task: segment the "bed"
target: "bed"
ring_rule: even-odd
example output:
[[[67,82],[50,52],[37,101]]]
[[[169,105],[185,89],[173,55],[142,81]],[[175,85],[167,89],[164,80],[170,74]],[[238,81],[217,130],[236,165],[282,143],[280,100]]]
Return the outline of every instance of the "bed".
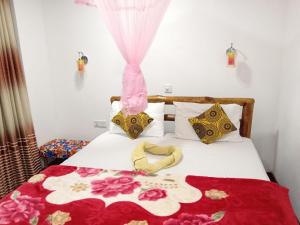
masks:
[[[129,139],[124,135],[107,132],[99,136],[81,151],[67,160],[61,165],[50,167],[33,177],[26,183],[0,201],[0,224],[45,224],[62,225],[66,224],[111,225],[204,225],[208,224],[225,225],[234,224],[297,225],[297,220],[290,203],[287,189],[269,181],[259,156],[250,137],[253,112],[254,100],[246,98],[176,97],[150,96],[148,102],[163,102],[168,105],[178,102],[237,104],[243,107],[239,133],[243,137],[241,142],[220,142],[209,145],[204,144],[198,141],[178,139],[174,133],[168,133],[162,137],[141,137],[135,140]],[[176,145],[182,149],[183,157],[178,165],[161,171],[154,175],[148,175],[138,171],[134,171],[130,160],[132,149],[139,143],[145,140],[160,145]],[[168,113],[164,115],[164,121],[175,121],[175,115]],[[149,156],[150,161],[158,160],[157,156]],[[111,102],[118,101],[121,97],[112,97]]]
[[[174,167],[157,172],[160,174],[172,173],[177,174],[189,174],[203,176],[241,178],[251,178],[256,179],[269,180],[258,154],[252,141],[250,138],[251,132],[252,117],[254,105],[254,99],[244,98],[221,98],[199,97],[154,96],[150,96],[148,102],[163,102],[168,105],[173,105],[174,102],[214,103],[218,102],[222,104],[240,104],[243,108],[243,112],[241,120],[240,133],[244,141],[235,143],[229,142],[224,142],[208,145],[198,141],[180,139],[176,137],[174,133],[168,133],[162,137],[143,137],[133,140],[129,139],[126,135],[114,134],[107,132],[101,135],[94,140],[82,151],[64,162],[63,165],[114,169],[125,170],[132,170],[133,166],[130,162],[131,153],[137,144],[145,140],[158,145],[173,145],[178,146],[182,149],[184,157],[180,164]],[[175,121],[175,115],[167,112],[164,117],[165,121]],[[121,100],[118,96],[111,97],[111,103]],[[155,161],[160,157],[150,155],[149,160]],[[105,157],[93,157],[98,155],[105,155]]]

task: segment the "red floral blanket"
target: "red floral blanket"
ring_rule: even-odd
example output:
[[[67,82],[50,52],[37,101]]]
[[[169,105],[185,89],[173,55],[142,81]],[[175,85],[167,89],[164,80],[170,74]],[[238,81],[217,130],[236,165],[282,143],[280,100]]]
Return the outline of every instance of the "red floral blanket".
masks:
[[[145,176],[144,174],[135,172],[72,167],[68,166],[53,166],[34,176],[26,183],[0,201],[0,224],[29,224],[66,225],[70,224],[79,225],[199,225],[215,224],[220,225],[298,225],[288,197],[288,190],[273,183],[259,180],[241,179],[228,179],[193,176],[177,176],[173,175],[157,176]]]

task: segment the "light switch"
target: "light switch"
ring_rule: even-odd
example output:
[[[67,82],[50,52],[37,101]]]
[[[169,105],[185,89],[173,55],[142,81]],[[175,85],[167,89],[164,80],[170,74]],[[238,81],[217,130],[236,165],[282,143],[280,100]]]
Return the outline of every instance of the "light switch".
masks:
[[[171,84],[165,84],[164,87],[164,93],[168,94],[172,94],[173,92],[173,88]]]
[[[97,128],[106,128],[107,127],[107,123],[106,120],[95,120],[94,123],[94,127]]]

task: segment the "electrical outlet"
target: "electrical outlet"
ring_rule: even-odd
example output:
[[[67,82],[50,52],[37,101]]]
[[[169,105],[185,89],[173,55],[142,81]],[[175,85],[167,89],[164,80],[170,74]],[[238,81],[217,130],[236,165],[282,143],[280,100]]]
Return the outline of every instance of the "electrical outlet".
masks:
[[[173,92],[173,88],[171,84],[165,84],[164,87],[164,93],[168,94],[172,94]]]
[[[106,128],[107,127],[107,123],[106,120],[95,120],[94,123],[94,127],[97,128]]]

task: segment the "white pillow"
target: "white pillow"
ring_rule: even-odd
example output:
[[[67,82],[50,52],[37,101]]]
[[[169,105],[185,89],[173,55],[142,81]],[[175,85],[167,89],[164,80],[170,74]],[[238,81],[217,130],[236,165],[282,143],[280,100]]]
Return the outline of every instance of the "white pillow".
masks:
[[[160,137],[164,136],[164,107],[165,103],[163,102],[161,103],[148,103],[148,107],[145,111],[153,120],[146,128],[142,133],[140,136],[147,136]],[[118,114],[121,109],[121,103],[118,101],[114,101],[112,104],[110,116],[110,124],[109,129],[111,133],[120,134],[125,134],[125,132],[118,126],[112,122],[111,121],[113,117],[117,114]]]
[[[201,104],[195,103],[177,102],[173,102],[176,107],[175,124],[175,134],[177,138],[193,140],[199,140],[199,138],[190,124],[188,118],[197,116],[201,114],[211,107],[214,104]],[[231,121],[235,126],[237,130],[223,136],[221,139],[217,140],[218,142],[222,141],[235,142],[239,142],[243,141],[243,140],[239,133],[240,125],[240,120],[242,117],[242,113],[243,107],[239,105],[235,104],[225,104],[221,105],[227,115]]]

